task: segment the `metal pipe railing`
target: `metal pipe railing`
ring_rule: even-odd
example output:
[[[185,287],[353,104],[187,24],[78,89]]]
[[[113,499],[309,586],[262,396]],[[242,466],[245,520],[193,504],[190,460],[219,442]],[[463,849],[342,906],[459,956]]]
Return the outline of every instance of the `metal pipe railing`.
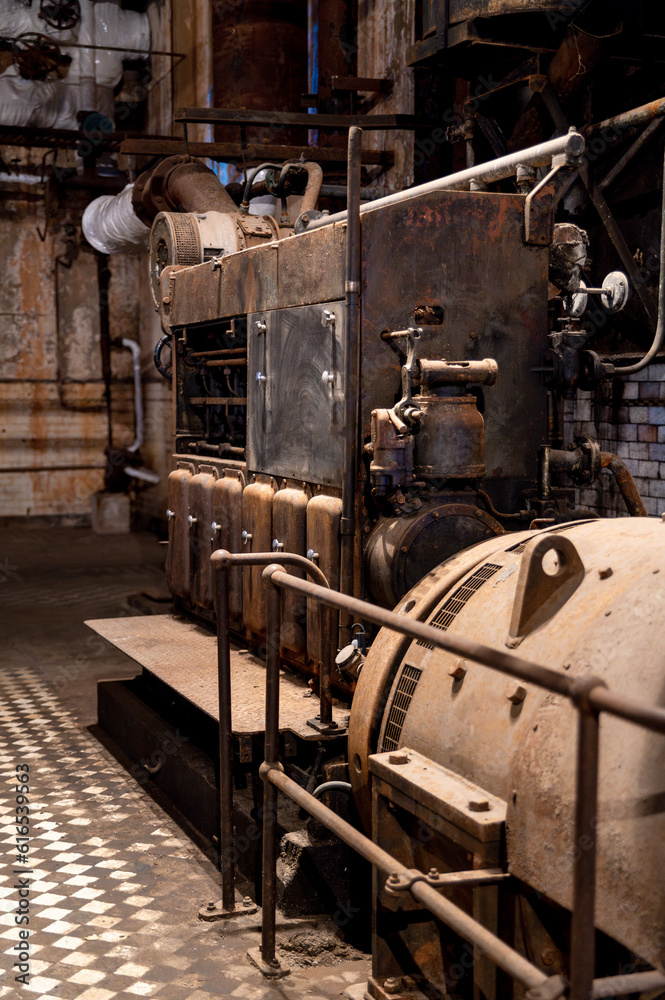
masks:
[[[273,564],[293,566],[306,572],[318,581],[319,585],[325,588],[329,586],[326,576],[319,567],[303,556],[289,553],[245,553],[233,554],[221,548],[213,553],[211,560],[215,581],[217,624],[219,741],[220,867],[222,882],[222,910],[226,913],[235,912],[235,895],[234,822],[233,809],[233,743],[231,701],[229,579],[230,569],[235,566],[252,566]],[[326,671],[322,670],[319,679],[321,713],[333,710],[330,688],[330,665]],[[279,658],[279,633],[277,639],[277,655]]]
[[[550,164],[554,156],[565,154],[575,157],[581,156],[585,148],[585,139],[576,129],[572,128],[567,134],[525,149],[423,184],[394,193],[365,204],[360,209],[360,214],[379,210],[391,205],[405,202],[422,195],[451,190],[468,190],[471,181],[488,184],[514,176],[519,165],[526,165],[534,167],[544,167]],[[343,211],[327,217],[310,221],[307,227],[307,231],[326,225],[347,220],[347,212]]]
[[[639,988],[632,975],[595,981],[595,889],[599,732],[599,714],[601,710],[665,734],[665,709],[617,698],[599,678],[571,678],[555,670],[384,610],[352,597],[288,576],[279,565],[268,565],[262,575],[268,586],[268,643],[265,760],[260,769],[270,810],[264,813],[263,921],[260,956],[268,968],[280,968],[275,952],[276,872],[276,797],[266,789],[280,789],[385,874],[406,874],[404,866],[285,775],[276,755],[279,726],[279,636],[281,625],[281,602],[278,589],[290,590],[415,639],[423,639],[432,645],[570,698],[579,712],[576,777],[575,826],[576,841],[590,844],[589,849],[581,852],[574,865],[570,1000],[590,1000],[595,996],[628,994]],[[407,888],[413,898],[471,943],[478,946],[499,967],[531,989],[539,989],[550,978],[463,911],[439,895],[420,872]],[[665,987],[665,977],[654,971],[648,981]],[[567,989],[564,980],[548,997],[553,1000]]]

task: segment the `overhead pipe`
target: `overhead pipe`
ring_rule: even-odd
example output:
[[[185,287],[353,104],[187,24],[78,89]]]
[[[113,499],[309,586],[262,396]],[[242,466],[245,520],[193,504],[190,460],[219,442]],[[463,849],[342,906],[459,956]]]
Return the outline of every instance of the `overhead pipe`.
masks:
[[[360,208],[360,213],[364,214],[396,204],[402,204],[422,195],[449,190],[467,190],[472,180],[481,184],[488,184],[514,176],[519,165],[526,165],[534,167],[544,167],[550,164],[554,156],[564,154],[574,157],[581,156],[585,148],[585,139],[574,127],[567,134],[529,148],[516,152],[441,178],[378,199]],[[338,222],[344,222],[350,214],[350,202],[347,210],[336,214],[309,222],[308,230]]]
[[[649,365],[662,348],[665,341],[665,160],[664,158],[663,175],[663,185],[661,197],[661,225],[660,248],[660,263],[658,293],[657,322],[653,340],[650,348],[640,361],[632,365],[615,367],[613,374],[623,376],[635,374]]]

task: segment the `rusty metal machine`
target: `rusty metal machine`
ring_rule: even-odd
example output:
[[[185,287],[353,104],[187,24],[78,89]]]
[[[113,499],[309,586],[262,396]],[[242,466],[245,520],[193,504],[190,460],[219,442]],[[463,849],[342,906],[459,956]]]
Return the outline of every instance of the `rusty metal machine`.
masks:
[[[277,757],[292,757],[292,774],[298,771],[308,732],[281,733],[275,710],[280,664],[351,708],[348,734],[322,694],[320,716],[306,720],[323,756],[332,746],[340,773],[348,772],[360,823],[372,839],[357,849],[374,864],[372,976],[362,996],[385,1000],[390,997],[560,997],[571,972],[578,998],[663,989],[663,738],[626,722],[663,729],[663,709],[630,708],[631,704],[663,705],[661,650],[665,526],[648,518],[628,471],[589,436],[562,445],[556,400],[610,381],[615,365],[592,350],[580,322],[588,293],[598,293],[610,314],[626,303],[628,279],[615,272],[595,291],[580,281],[586,234],[556,222],[557,205],[584,153],[584,137],[573,129],[551,141],[359,207],[359,129],[349,135],[348,211],[327,217],[315,209],[321,177],[309,164],[266,165],[262,191],[306,198],[296,223],[248,214],[254,178],[250,175],[239,206],[199,166],[174,162],[137,184],[134,205],[152,215],[150,280],[164,330],[155,361],[175,390],[175,455],[169,486],[168,580],[180,613],[220,627],[220,652],[231,633],[250,651],[268,650],[268,686],[263,810],[272,810],[271,783],[313,812],[310,799],[284,771]],[[596,711],[591,694],[608,684],[615,699],[600,706],[625,718],[602,724],[598,847],[576,842],[573,824],[574,704],[584,721]],[[603,521],[575,504],[574,487],[595,481],[603,467],[612,469],[633,520]],[[220,688],[220,785],[257,768],[246,743],[234,754],[227,689]],[[595,928],[569,919],[585,908],[578,894],[590,881],[598,886]],[[258,961],[267,975],[276,974],[274,911]],[[264,836],[264,907],[274,903],[274,850]],[[627,373],[643,368],[663,344],[665,289],[661,273],[659,321],[652,350]],[[595,780],[597,756],[580,753],[577,795],[584,809],[584,775]],[[324,609],[321,588],[304,581],[309,565],[340,595]],[[404,622],[432,627],[407,635],[370,606],[396,610]],[[182,211],[199,172],[211,199]],[[548,327],[552,282],[563,304],[560,330]],[[222,798],[222,862],[235,830]],[[453,917],[431,902],[431,889],[452,891]],[[599,863],[595,872],[572,875],[577,851]],[[499,947],[469,927],[458,913],[509,942]],[[519,193],[486,188],[517,173]],[[220,548],[227,584],[215,591]],[[281,597],[266,589],[266,576],[280,579]],[[356,833],[327,821],[353,847]],[[472,643],[493,647],[482,660]]]

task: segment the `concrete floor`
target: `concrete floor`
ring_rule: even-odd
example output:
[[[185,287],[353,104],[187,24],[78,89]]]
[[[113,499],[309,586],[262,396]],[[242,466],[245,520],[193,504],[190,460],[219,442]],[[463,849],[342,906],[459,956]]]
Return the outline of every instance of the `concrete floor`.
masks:
[[[87,529],[50,527],[24,521],[0,526],[0,633],[2,640],[0,751],[3,766],[1,839],[4,862],[0,876],[0,943],[6,958],[0,982],[0,998],[20,995],[68,1000],[110,1000],[154,996],[162,1000],[210,1000],[217,997],[329,1000],[356,984],[367,982],[369,961],[350,960],[325,921],[279,921],[279,940],[292,974],[279,981],[267,981],[246,961],[246,951],[259,943],[260,914],[222,923],[202,923],[197,908],[220,896],[219,877],[212,863],[87,730],[96,720],[96,681],[133,676],[139,668],[82,625],[85,619],[136,614],[137,608],[165,612],[163,577],[164,548],[153,535],[97,536]],[[17,805],[16,766],[28,766],[30,823],[28,865],[21,862],[14,817]],[[13,967],[22,930],[28,930],[29,972],[25,984],[14,980],[24,970]],[[16,923],[20,886],[28,880],[29,925]]]

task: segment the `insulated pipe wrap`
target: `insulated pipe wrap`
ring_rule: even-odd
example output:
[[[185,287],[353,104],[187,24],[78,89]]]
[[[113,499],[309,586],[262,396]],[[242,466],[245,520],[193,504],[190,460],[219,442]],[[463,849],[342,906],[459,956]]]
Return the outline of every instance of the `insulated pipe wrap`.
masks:
[[[129,184],[116,196],[104,195],[94,200],[87,206],[82,219],[82,227],[85,238],[98,251],[105,254],[118,253],[139,254],[148,250],[150,230],[136,215],[132,205],[133,184]]]

